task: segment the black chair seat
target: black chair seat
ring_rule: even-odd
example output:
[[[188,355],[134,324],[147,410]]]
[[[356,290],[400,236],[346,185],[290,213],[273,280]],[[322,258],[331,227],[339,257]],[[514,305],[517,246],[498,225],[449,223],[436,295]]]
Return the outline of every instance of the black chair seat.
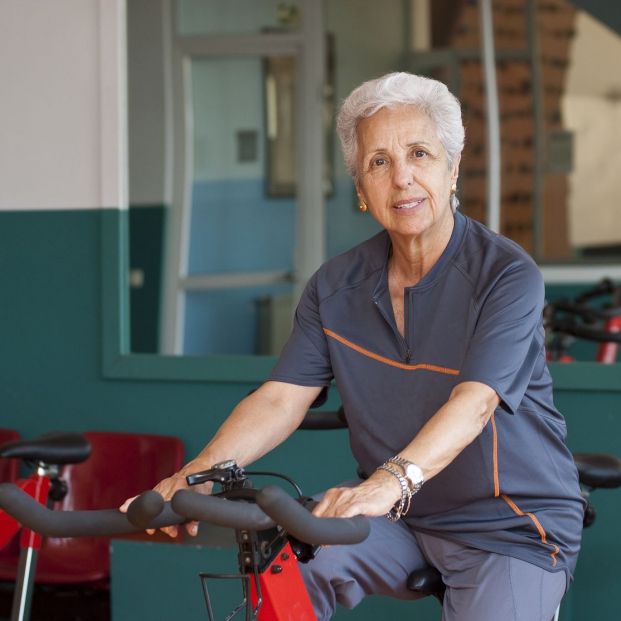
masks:
[[[299,428],[305,430],[319,430],[342,429],[347,428],[348,426],[342,405],[337,411],[321,411],[317,412],[310,410],[306,415]]]
[[[429,567],[412,572],[408,577],[407,586],[409,590],[426,595],[433,595],[438,598],[441,603],[443,601],[444,593],[446,588],[439,571],[433,567]]]
[[[616,488],[621,486],[621,459],[611,455],[595,453],[575,453],[574,460],[578,469],[580,482],[584,485],[591,488]]]
[[[91,446],[84,436],[74,433],[50,433],[33,440],[23,440],[6,443],[0,447],[0,457],[21,459],[26,461],[41,462],[51,465],[75,464],[83,462],[90,456]]]

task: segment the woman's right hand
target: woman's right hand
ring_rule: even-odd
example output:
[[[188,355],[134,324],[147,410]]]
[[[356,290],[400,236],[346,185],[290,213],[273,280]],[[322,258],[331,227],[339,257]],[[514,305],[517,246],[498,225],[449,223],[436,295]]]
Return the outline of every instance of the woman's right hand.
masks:
[[[186,475],[202,470],[202,467],[187,465],[178,472],[159,482],[153,489],[161,495],[165,501],[170,501],[178,489],[186,489],[189,487],[186,481]],[[192,490],[197,492],[210,494],[214,483],[208,482],[201,484],[192,486]],[[198,522],[193,521],[185,523],[185,528],[189,535],[196,536],[198,529]],[[178,525],[172,525],[159,529],[164,533],[173,538],[178,535]],[[127,512],[129,506],[136,497],[133,497],[126,500],[118,509],[122,512]],[[154,534],[156,529],[149,529],[145,532],[149,534]]]

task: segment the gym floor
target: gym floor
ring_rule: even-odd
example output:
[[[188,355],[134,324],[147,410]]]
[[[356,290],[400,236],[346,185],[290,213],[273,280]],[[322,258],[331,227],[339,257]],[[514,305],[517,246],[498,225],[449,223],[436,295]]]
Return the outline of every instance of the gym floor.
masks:
[[[110,621],[110,594],[108,588],[94,589],[79,589],[69,586],[56,586],[52,587],[36,585],[31,612],[31,621]],[[0,583],[0,621],[10,620],[13,592],[13,583]]]

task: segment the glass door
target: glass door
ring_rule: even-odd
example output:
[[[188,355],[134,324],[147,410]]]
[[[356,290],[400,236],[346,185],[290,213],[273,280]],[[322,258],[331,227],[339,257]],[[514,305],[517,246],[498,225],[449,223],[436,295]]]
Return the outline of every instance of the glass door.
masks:
[[[294,100],[295,58],[290,56],[270,57],[224,57],[192,58],[189,69],[188,111],[192,118],[186,125],[192,158],[190,186],[188,246],[179,250],[187,255],[187,274],[180,279],[180,286],[185,292],[182,351],[185,355],[224,354],[269,354],[279,345],[274,330],[283,322],[290,327],[296,214],[295,187]]]

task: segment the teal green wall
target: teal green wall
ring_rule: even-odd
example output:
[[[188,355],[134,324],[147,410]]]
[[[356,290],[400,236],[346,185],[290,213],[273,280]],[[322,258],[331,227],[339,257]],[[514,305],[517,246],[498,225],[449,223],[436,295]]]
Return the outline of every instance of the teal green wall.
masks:
[[[177,434],[185,442],[188,456],[197,452],[233,406],[267,371],[270,364],[249,362],[247,368],[256,369],[249,379],[236,381],[158,381],[104,377],[102,373],[102,304],[111,302],[101,297],[100,211],[0,212],[0,344],[0,408],[3,426],[14,428],[28,438],[48,430],[116,430]],[[611,451],[621,456],[621,388],[616,367],[603,370],[595,364],[577,368],[553,368],[557,383],[556,402],[568,419],[570,447],[574,450]],[[618,490],[595,494],[599,516],[597,525],[585,534],[585,542],[565,619],[614,618],[617,613],[619,568],[613,563],[621,557],[621,544],[617,527],[621,495]],[[289,471],[309,493],[352,474],[353,468],[344,431],[319,433],[299,432],[262,462],[265,466]],[[146,618],[160,619],[157,607],[172,597],[163,573],[173,568],[177,575],[188,551],[173,553],[158,545],[140,552],[123,550],[121,544],[113,561],[117,579],[113,588],[118,606],[141,600]],[[354,614],[343,613],[338,618],[374,619],[405,618],[400,602],[375,604],[372,599]],[[150,581],[142,597],[127,590],[132,583],[130,569],[148,574]],[[432,616],[417,615],[418,620],[434,619],[433,602],[414,604]],[[137,612],[126,615],[122,607],[116,619],[140,619]],[[199,592],[197,581],[188,581],[189,586]],[[598,391],[589,390],[589,385],[597,385]]]
[[[142,286],[130,288],[130,320],[131,352],[158,352],[161,288],[163,267],[162,262],[167,209],[161,205],[130,207],[129,212],[129,260],[130,270],[139,270],[143,276]]]

